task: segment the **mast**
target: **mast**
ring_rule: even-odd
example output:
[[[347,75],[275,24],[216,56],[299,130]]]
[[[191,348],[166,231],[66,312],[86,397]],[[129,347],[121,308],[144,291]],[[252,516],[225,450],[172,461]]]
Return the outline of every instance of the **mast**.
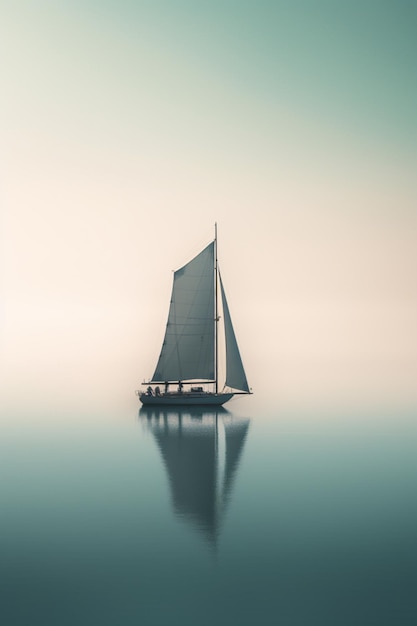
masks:
[[[218,314],[218,271],[217,248],[217,223],[215,223],[214,257],[215,257],[214,277],[215,281],[215,393],[218,394],[218,323],[219,319]]]

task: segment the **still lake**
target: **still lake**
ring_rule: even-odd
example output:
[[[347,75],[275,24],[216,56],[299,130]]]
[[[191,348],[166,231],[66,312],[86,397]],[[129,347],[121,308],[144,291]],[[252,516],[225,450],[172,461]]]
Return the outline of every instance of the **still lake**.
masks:
[[[8,626],[179,625],[357,625],[414,625],[417,614],[416,578],[417,534],[417,468],[415,415],[347,414],[320,416],[306,412],[292,415],[279,410],[254,411],[253,404],[238,400],[222,411],[136,410],[81,411],[77,414],[21,415],[6,420],[1,445],[1,567],[2,623]]]

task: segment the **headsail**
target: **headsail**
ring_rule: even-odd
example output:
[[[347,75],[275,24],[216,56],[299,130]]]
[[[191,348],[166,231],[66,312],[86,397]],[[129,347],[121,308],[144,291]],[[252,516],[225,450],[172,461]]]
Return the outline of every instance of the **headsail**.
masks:
[[[246,392],[250,391],[247,381],[235,335],[226,298],[223,283],[220,276],[220,283],[223,309],[225,333],[226,351],[226,379],[225,384],[233,389],[237,389]]]
[[[214,318],[215,294],[213,273],[214,263],[214,242],[211,242],[204,250],[188,263],[174,273],[174,280],[167,325],[163,345],[156,369],[151,382],[175,381],[197,379],[213,380],[215,376],[214,353]]]

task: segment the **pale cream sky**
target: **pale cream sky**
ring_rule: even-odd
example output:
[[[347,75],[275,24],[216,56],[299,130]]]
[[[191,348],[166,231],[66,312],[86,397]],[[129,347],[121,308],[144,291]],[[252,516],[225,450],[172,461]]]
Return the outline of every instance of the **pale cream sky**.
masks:
[[[3,98],[1,105],[2,387],[8,406],[21,402],[20,389],[39,402],[87,402],[104,390],[121,403],[153,370],[163,336],[173,270],[186,262],[212,238],[215,220],[219,229],[219,257],[230,306],[249,381],[257,394],[250,401],[278,401],[284,405],[410,407],[417,403],[416,159],[415,90],[409,82],[411,41],[406,20],[400,13],[375,20],[370,39],[366,12],[350,40],[340,15],[309,23],[318,36],[302,48],[303,17],[287,12],[288,38],[277,43],[268,23],[275,16],[258,14],[252,26],[247,6],[233,28],[226,10],[216,6],[212,14],[190,15],[186,25],[179,12],[171,23],[154,12],[124,4],[99,9],[94,3],[49,5],[24,2],[21,7],[4,6],[1,37]],[[382,40],[391,27],[397,45],[389,62]],[[230,32],[229,44],[222,38],[214,12]],[[200,30],[220,37],[216,44]],[[329,32],[340,34],[337,45]],[[255,27],[267,37],[255,37]]]

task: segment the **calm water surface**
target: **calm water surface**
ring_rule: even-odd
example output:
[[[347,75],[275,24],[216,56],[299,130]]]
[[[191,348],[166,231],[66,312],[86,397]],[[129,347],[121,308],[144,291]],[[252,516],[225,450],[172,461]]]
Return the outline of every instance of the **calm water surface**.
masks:
[[[2,474],[1,503],[1,584],[3,623],[9,625],[146,625],[265,624],[300,625],[414,624],[417,616],[417,577],[416,428],[413,416],[288,416],[277,411],[246,415],[243,402],[231,411],[135,411],[16,418],[7,421],[1,444]]]

